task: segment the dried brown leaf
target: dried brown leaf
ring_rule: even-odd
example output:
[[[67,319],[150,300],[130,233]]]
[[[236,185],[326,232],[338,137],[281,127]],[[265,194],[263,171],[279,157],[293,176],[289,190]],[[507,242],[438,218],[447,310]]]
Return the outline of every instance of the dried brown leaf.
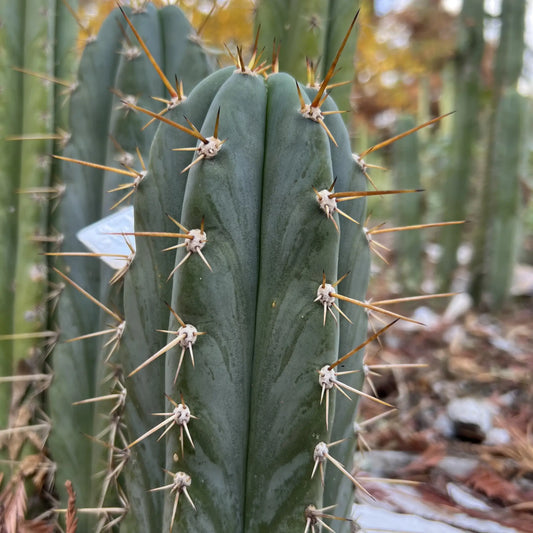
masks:
[[[21,524],[19,526],[17,533],[54,533],[55,529],[54,525],[48,522],[40,520],[33,520],[29,521],[25,521]]]
[[[45,454],[41,453],[34,453],[36,454],[29,455],[23,458],[19,466],[19,473],[26,478],[31,478],[36,489],[40,492],[45,483],[46,480],[49,476],[52,464]]]
[[[492,499],[498,500],[505,504],[512,504],[520,502],[522,499],[516,486],[502,477],[493,470],[486,467],[480,466],[471,473],[465,481],[468,486]]]
[[[68,502],[66,518],[66,533],[76,533],[77,529],[78,519],[76,513],[76,495],[71,482],[72,481],[68,480],[64,483],[68,493]]]
[[[11,481],[0,495],[0,508],[3,507],[3,513],[0,517],[0,530],[3,533],[18,533],[17,526],[23,522],[26,509],[27,497],[24,484],[24,480],[22,476],[18,476]]]
[[[29,425],[31,420],[33,411],[28,404],[19,405],[12,401],[9,416],[9,428],[15,428]],[[19,432],[15,431],[6,438],[8,443],[9,456],[11,460],[16,460],[19,454],[21,448],[26,440],[27,436],[26,432]]]
[[[438,442],[436,443],[431,443],[424,452],[423,454],[417,457],[408,465],[402,469],[403,472],[412,474],[417,473],[422,473],[426,472],[438,464],[443,459],[446,454],[446,443]]]

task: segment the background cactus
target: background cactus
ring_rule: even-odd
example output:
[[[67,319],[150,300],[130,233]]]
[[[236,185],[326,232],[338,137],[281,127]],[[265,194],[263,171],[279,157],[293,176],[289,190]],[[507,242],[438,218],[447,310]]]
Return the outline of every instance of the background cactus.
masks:
[[[257,31],[260,27],[259,38],[259,49],[270,50],[274,41],[280,49],[279,60],[280,71],[289,73],[302,83],[306,80],[312,84],[323,79],[338,50],[343,38],[345,25],[359,5],[359,1],[348,0],[276,1],[256,1],[254,21]],[[350,36],[337,66],[339,73],[335,81],[347,83],[335,88],[334,94],[336,103],[341,110],[348,111],[352,109],[350,98],[354,76],[354,57],[357,39],[357,28]],[[343,116],[345,121],[350,120],[350,113]],[[313,75],[309,77],[310,67]]]
[[[481,74],[480,67],[484,49],[483,27],[484,19],[484,1],[474,0],[469,2],[464,2],[460,16],[457,47],[454,59],[455,74],[454,79],[454,102],[453,107],[456,112],[451,119],[453,123],[452,142],[448,173],[442,188],[442,201],[446,208],[446,214],[456,220],[461,220],[467,217],[469,194],[463,194],[472,187],[470,177],[475,169],[475,156],[473,152],[478,134],[479,122]],[[445,229],[442,234],[443,253],[438,267],[442,286],[446,288],[450,285],[457,262],[457,250],[462,239],[465,228],[458,226]]]
[[[403,290],[411,292],[417,291],[423,279],[423,272],[420,266],[423,256],[422,237],[419,231],[402,231],[395,234],[395,246],[398,256],[397,263],[396,278]],[[395,142],[392,148],[392,158],[395,187],[399,189],[420,189],[420,168],[419,161],[418,140],[416,135],[410,135]],[[420,195],[403,195],[395,201],[395,222],[397,226],[410,226],[420,224],[422,219],[422,199]],[[415,128],[415,122],[413,117],[409,115],[403,115],[398,118],[396,126],[397,134]]]
[[[13,295],[12,288],[15,266],[16,234],[16,220],[14,212],[17,197],[16,192],[20,170],[20,144],[3,142],[4,160],[0,170],[4,186],[0,188],[0,214],[2,242],[3,249],[8,251],[0,265],[0,284],[3,304],[0,310],[2,334],[12,333],[13,313]],[[0,73],[2,85],[5,89],[0,94],[3,119],[0,123],[3,139],[8,135],[18,133],[22,120],[22,76],[8,68],[14,64],[23,65],[23,45],[21,36],[23,35],[23,2],[2,4],[2,19],[12,21],[9,25],[4,23],[0,30],[2,45],[0,49],[1,68]],[[6,340],[0,343],[0,363],[3,376],[12,374],[12,340]],[[1,408],[0,414],[2,427],[7,427],[8,411],[5,407],[9,405],[11,394],[8,386],[4,385],[0,388]]]
[[[518,251],[518,240],[520,236],[520,218],[521,214],[520,195],[520,175],[521,153],[523,146],[526,115],[525,100],[514,88],[507,88],[498,100],[494,120],[494,143],[490,152],[486,185],[490,189],[483,205],[485,213],[483,218],[488,224],[484,238],[484,252],[482,279],[482,288],[483,301],[493,309],[500,309],[507,302]],[[500,142],[503,137],[510,141],[508,145]]]
[[[119,168],[117,159],[135,170],[130,177],[68,161],[61,161],[61,177],[65,187],[65,195],[57,210],[55,222],[63,235],[63,251],[72,252],[83,250],[76,236],[77,231],[104,216],[134,188],[126,188],[111,195],[106,192],[129,180],[133,186],[142,175],[142,161],[148,159],[148,152],[157,124],[142,128],[147,121],[130,111],[121,103],[121,99],[134,100],[159,112],[165,105],[152,99],[156,97],[171,100],[174,95],[170,94],[130,30],[126,31],[127,23],[118,9],[109,15],[97,36],[89,40],[80,62],[78,85],[71,98],[70,128],[71,140],[62,154],[66,158]],[[73,343],[60,342],[53,354],[54,381],[49,391],[49,409],[55,421],[50,440],[51,453],[55,457],[62,457],[57,473],[58,485],[68,479],[72,481],[80,499],[87,506],[103,505],[107,485],[91,474],[104,469],[104,477],[109,474],[109,451],[101,446],[93,454],[94,444],[87,438],[71,439],[73,425],[86,435],[96,435],[114,420],[101,421],[101,416],[113,408],[112,398],[100,407],[102,403],[73,406],[73,402],[97,397],[105,393],[117,392],[115,382],[102,384],[104,377],[114,370],[102,364],[109,352],[104,344],[121,330],[106,332],[109,317],[70,284],[56,277],[65,288],[58,304],[55,318],[60,325],[62,341],[99,331],[106,333],[102,342],[96,338]],[[194,32],[179,9],[171,5],[160,10],[149,4],[139,11],[128,10],[140,34],[147,42],[154,58],[170,80],[179,77],[178,90],[189,91],[211,68],[209,60],[194,37]],[[60,270],[95,297],[110,306],[117,315],[122,315],[122,293],[120,289],[108,297],[110,269],[105,267],[101,276],[99,260],[83,257],[63,257],[56,263]],[[113,443],[122,446],[119,433],[113,433],[102,440]],[[80,465],[79,457],[89,458]]]
[[[494,110],[490,120],[486,168],[483,181],[481,201],[479,208],[479,221],[475,237],[475,248],[471,269],[472,275],[470,291],[478,304],[483,303],[494,309],[500,309],[508,298],[513,268],[516,256],[519,205],[518,194],[520,179],[520,152],[523,146],[524,122],[524,105],[519,94],[514,93],[522,69],[524,48],[524,27],[525,1],[502,1],[502,24],[499,45],[494,61],[495,86],[493,95]],[[502,139],[510,140],[509,145],[503,148]],[[512,161],[506,158],[512,154]],[[503,168],[507,169],[501,174]]]
[[[0,373],[4,379],[0,386],[0,422],[3,429],[2,443],[3,451],[1,468],[5,474],[4,484],[19,474],[18,463],[24,443],[31,441],[39,448],[50,426],[40,415],[38,398],[48,380],[43,374],[43,360],[48,351],[47,342],[54,342],[55,333],[50,330],[47,310],[53,290],[47,283],[46,260],[41,254],[50,238],[49,205],[53,207],[61,191],[52,186],[52,176],[55,169],[47,155],[64,140],[65,119],[65,81],[71,74],[75,60],[74,47],[77,29],[61,0],[42,2],[29,0],[20,2],[4,2],[0,7],[0,35],[1,87],[0,94],[2,153],[2,167],[0,171],[0,231],[3,241],[4,256],[0,270],[0,298],[2,302],[0,317]],[[22,380],[23,373],[31,377],[14,383],[15,376]],[[26,447],[23,456],[36,448]],[[12,431],[17,425],[25,428]],[[59,82],[56,87],[52,83],[55,79]],[[33,425],[37,417],[42,419]]]

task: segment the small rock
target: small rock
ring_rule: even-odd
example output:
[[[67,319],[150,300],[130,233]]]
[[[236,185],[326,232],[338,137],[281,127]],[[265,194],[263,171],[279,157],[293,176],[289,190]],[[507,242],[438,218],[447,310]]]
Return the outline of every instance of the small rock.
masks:
[[[466,457],[454,456],[446,456],[439,462],[438,467],[450,476],[457,478],[468,476],[473,470],[479,466],[479,460]]]
[[[416,324],[411,322],[401,321],[398,325],[398,329],[401,329],[405,331],[414,331],[432,329],[438,326],[442,321],[441,317],[429,308],[430,307],[422,306],[415,309],[415,310],[410,318],[422,323],[423,325]]]
[[[494,407],[486,401],[473,398],[459,398],[450,401],[447,407],[447,413],[452,421],[456,438],[467,441],[479,443],[484,441],[488,433],[492,428],[492,422],[494,414]]]
[[[464,508],[482,511],[490,511],[492,508],[483,501],[476,497],[466,490],[455,483],[449,482],[446,486],[447,493],[454,502]]]
[[[437,431],[443,436],[447,438],[452,438],[454,435],[454,426],[450,418],[446,414],[442,413],[437,416],[437,417],[432,427]]]
[[[473,255],[473,249],[472,245],[467,243],[463,243],[458,247],[457,252],[457,256],[456,254],[458,264],[464,266],[470,263]]]
[[[502,445],[506,445],[510,443],[512,439],[510,433],[506,429],[502,428],[491,428],[486,435],[485,444],[497,446]]]
[[[513,278],[510,290],[510,294],[514,296],[522,296],[533,295],[533,266],[524,264],[519,264],[514,267]]]
[[[388,477],[393,477],[401,470],[407,466],[416,459],[417,454],[408,452],[392,450],[372,450],[369,452],[356,452],[354,456],[354,465],[357,470],[371,472],[373,476]]]
[[[455,321],[466,313],[472,306],[473,302],[471,296],[467,293],[459,293],[452,297],[444,313],[443,317],[445,321],[451,323]]]

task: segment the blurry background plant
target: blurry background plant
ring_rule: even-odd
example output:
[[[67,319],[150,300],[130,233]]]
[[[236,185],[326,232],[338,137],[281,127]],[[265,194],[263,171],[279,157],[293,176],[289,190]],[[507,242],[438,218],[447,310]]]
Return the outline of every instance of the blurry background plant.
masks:
[[[526,23],[533,18],[532,6],[524,0],[414,1],[399,4],[385,1],[363,2],[371,16],[365,17],[360,29],[356,65],[357,81],[354,91],[354,103],[357,113],[354,143],[357,151],[391,135],[401,114],[411,113],[419,123],[445,112],[455,111],[453,116],[418,134],[422,186],[427,189],[424,205],[417,208],[418,223],[446,220],[467,219],[470,224],[434,230],[433,239],[435,246],[426,247],[425,289],[468,290],[478,306],[498,311],[508,301],[516,261],[530,262],[533,247],[531,219],[532,208],[529,198],[532,155],[531,141],[524,132],[531,121],[531,31],[525,31]],[[398,145],[388,150],[381,150],[369,157],[370,162],[393,168],[393,154]],[[384,202],[371,201],[369,207],[374,219],[390,218],[393,214],[383,211]],[[374,172],[377,187],[387,186],[390,178],[386,173]],[[520,289],[531,295],[531,270],[521,269],[529,273]],[[418,185],[414,170],[411,185]],[[396,144],[412,142],[406,139]],[[509,119],[514,111],[516,119]]]

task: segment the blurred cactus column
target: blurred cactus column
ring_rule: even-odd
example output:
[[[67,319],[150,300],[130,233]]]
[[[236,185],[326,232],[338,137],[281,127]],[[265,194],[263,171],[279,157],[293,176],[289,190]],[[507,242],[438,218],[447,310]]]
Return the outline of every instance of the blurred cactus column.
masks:
[[[395,248],[397,252],[397,280],[404,291],[419,292],[423,277],[423,271],[421,267],[423,251],[422,246],[422,237],[420,231],[400,231],[395,234]],[[398,189],[420,189],[419,147],[417,134],[407,136],[392,145],[392,157],[394,173],[394,187]],[[422,197],[418,194],[405,194],[395,199],[395,226],[410,226],[422,223]],[[399,134],[416,127],[416,122],[412,115],[405,114],[398,117],[395,134]]]
[[[2,236],[2,266],[0,270],[0,336],[1,375],[5,377],[21,374],[37,374],[42,361],[40,348],[46,324],[46,305],[45,296],[47,273],[45,257],[39,255],[43,250],[35,236],[46,236],[47,201],[33,189],[49,186],[50,176],[49,154],[53,146],[50,139],[20,140],[31,135],[41,137],[53,134],[53,86],[48,82],[12,69],[19,68],[52,75],[55,1],[26,0],[15,2],[2,2],[0,7],[1,23],[1,60],[0,115],[2,151],[2,167],[0,173],[0,232]],[[30,426],[34,409],[32,401],[40,389],[29,380],[12,385],[9,379],[0,385],[1,430],[13,426]],[[11,432],[0,444],[10,460],[16,461],[20,456],[26,436],[35,439],[43,438],[43,432],[18,431],[16,439]],[[7,340],[13,333],[18,335],[11,340]]]
[[[54,149],[54,143],[63,140],[61,130],[66,129],[66,118],[63,105],[65,88],[61,83],[53,84],[54,80],[67,77],[68,65],[72,65],[77,27],[61,0],[0,2],[0,137],[2,160],[0,171],[0,233],[2,237],[3,258],[0,265],[0,376],[7,379],[0,384],[0,428],[6,436],[0,443],[1,458],[10,460],[2,463],[5,484],[15,475],[32,476],[32,470],[20,470],[18,461],[29,453],[43,452],[35,447],[46,439],[49,430],[46,423],[34,423],[34,415],[41,405],[41,393],[48,380],[41,374],[48,345],[56,339],[49,322],[48,277],[46,258],[42,255],[50,239],[49,200],[59,194],[51,184],[53,169],[49,155]],[[13,382],[12,376],[18,376],[19,381]]]
[[[496,111],[494,131],[494,142],[489,153],[490,161],[487,176],[490,195],[488,210],[487,234],[485,239],[486,271],[484,278],[483,297],[491,309],[499,311],[508,298],[517,256],[521,223],[520,188],[520,169],[524,144],[526,101],[514,88],[506,88],[500,98]]]
[[[321,76],[323,80],[328,67],[332,64],[343,39],[347,21],[353,17],[360,4],[360,0],[329,0],[328,19],[326,42],[326,47],[321,60]],[[358,26],[356,26],[347,41],[345,51],[341,56],[337,64],[338,75],[336,79],[340,82],[350,82],[335,88],[332,93],[338,108],[343,111],[352,111],[353,107],[350,98],[355,77],[354,60],[358,34]],[[346,124],[350,125],[353,118],[353,113],[346,113],[341,116]],[[371,13],[363,13],[366,19],[370,20]]]
[[[47,276],[46,260],[41,254],[42,246],[34,237],[47,235],[47,201],[40,201],[39,194],[28,194],[28,190],[50,186],[50,155],[53,144],[51,139],[42,138],[38,140],[25,140],[21,141],[20,170],[17,189],[22,193],[17,196],[17,241],[15,271],[15,294],[13,310],[13,330],[16,334],[40,332],[46,327],[46,309],[45,296]],[[53,51],[55,15],[55,0],[42,1],[26,0],[24,18],[24,65],[15,65],[29,71],[53,75]],[[22,120],[16,132],[24,135],[53,134],[53,105],[54,89],[52,84],[30,75],[24,75],[22,86]],[[26,339],[13,341],[13,372],[19,372],[18,361],[25,360],[31,365],[38,364],[39,353],[37,346],[41,340]]]
[[[306,64],[306,57],[314,63],[323,57],[326,41],[328,18],[328,0],[259,0],[256,5],[255,24],[257,29],[260,25],[259,50],[263,48],[267,51],[271,51],[275,38],[276,46],[280,44],[279,71],[291,73],[299,82],[305,80],[307,75]]]
[[[255,22],[256,30],[260,27],[259,42],[259,50],[265,48],[267,56],[275,41],[275,46],[280,46],[279,65],[280,72],[287,72],[302,82],[308,79],[306,60],[310,61],[316,69],[316,77],[321,81],[332,63],[344,37],[346,22],[352,19],[358,8],[359,0],[256,0]],[[338,81],[352,82],[354,78],[354,57],[357,39],[357,27],[349,37],[344,52],[337,63]],[[350,97],[352,84],[348,83],[334,89],[333,95],[339,109],[347,111],[351,110]],[[349,118],[349,113],[342,117],[347,122]]]
[[[471,293],[477,303],[487,304],[492,310],[499,310],[507,300],[517,253],[518,236],[520,224],[520,173],[521,151],[524,145],[523,138],[525,130],[525,99],[516,92],[523,62],[526,0],[502,0],[500,41],[494,64],[494,112],[491,120],[485,177],[481,207],[477,222],[474,257],[472,264],[472,276]]]
[[[481,62],[484,49],[483,24],[484,20],[484,0],[464,1],[460,18],[456,52],[454,60],[455,66],[455,98],[452,140],[448,172],[443,184],[442,201],[444,211],[443,218],[451,220],[464,220],[467,216],[470,182],[470,176],[475,170],[475,145],[478,135],[478,121],[480,105]],[[443,290],[447,290],[450,286],[457,263],[457,251],[462,239],[465,226],[457,225],[442,229],[442,243],[443,253],[438,267],[439,281]]]
[[[24,2],[0,2],[0,151],[2,155],[2,162],[0,166],[0,234],[2,253],[0,264],[0,335],[9,335],[13,330],[13,307],[14,293],[13,289],[15,266],[16,236],[16,208],[18,180],[20,172],[20,159],[21,143],[6,141],[6,137],[20,131],[22,120],[22,74],[11,70],[11,65],[23,65],[24,35]],[[3,339],[0,343],[0,376],[12,375],[12,341]],[[0,383],[0,428],[6,428],[8,420],[8,408],[11,394],[9,385]]]

